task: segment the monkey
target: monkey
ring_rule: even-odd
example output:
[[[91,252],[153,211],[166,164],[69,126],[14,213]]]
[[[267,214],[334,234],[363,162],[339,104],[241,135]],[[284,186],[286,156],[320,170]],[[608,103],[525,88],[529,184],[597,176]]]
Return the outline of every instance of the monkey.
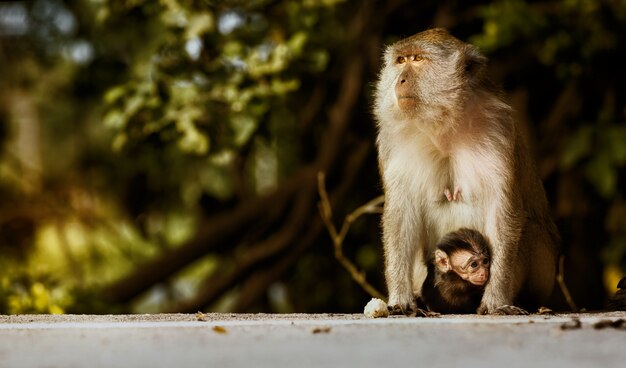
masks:
[[[467,314],[476,312],[483,294],[485,286],[489,278],[490,255],[488,242],[481,233],[472,229],[462,228],[444,236],[436,246],[436,250],[427,265],[427,275],[421,288],[421,301],[429,311],[447,314]]]
[[[373,108],[377,126],[376,144],[385,200],[382,218],[382,230],[388,303],[392,310],[410,311],[415,308],[427,270],[427,259],[443,235],[458,228],[473,228],[486,236],[491,244],[490,280],[486,285],[478,310],[480,314],[518,313],[515,304],[530,308],[540,307],[551,296],[555,280],[559,238],[556,226],[551,218],[546,195],[528,148],[512,116],[512,109],[503,99],[502,94],[486,75],[487,59],[472,45],[463,42],[448,33],[445,29],[435,28],[418,33],[388,46],[384,52],[383,63],[376,85]]]

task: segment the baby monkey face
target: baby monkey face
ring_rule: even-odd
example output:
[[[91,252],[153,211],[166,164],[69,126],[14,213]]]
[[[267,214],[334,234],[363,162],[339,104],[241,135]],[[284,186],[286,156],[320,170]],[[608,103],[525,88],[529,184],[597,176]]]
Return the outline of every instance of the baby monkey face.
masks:
[[[450,257],[450,263],[451,269],[463,279],[475,285],[482,286],[488,281],[489,275],[489,270],[490,262],[489,257],[483,254],[477,254],[464,250],[456,250]]]

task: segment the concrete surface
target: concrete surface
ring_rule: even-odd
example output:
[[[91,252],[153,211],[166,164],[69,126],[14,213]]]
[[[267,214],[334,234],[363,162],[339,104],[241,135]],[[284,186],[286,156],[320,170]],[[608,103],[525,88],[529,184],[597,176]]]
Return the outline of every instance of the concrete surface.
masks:
[[[244,367],[248,368],[263,367],[493,367],[626,367],[626,316],[626,312],[545,316],[447,316],[440,318],[418,318],[398,317],[372,320],[360,315],[252,315],[246,314],[79,316],[0,316],[0,367]]]

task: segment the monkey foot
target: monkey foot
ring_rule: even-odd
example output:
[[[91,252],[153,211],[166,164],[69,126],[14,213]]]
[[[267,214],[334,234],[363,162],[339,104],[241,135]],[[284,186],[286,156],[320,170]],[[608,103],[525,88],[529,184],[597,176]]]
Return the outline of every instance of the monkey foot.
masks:
[[[408,303],[407,304],[401,305],[397,304],[393,305],[388,305],[388,310],[390,315],[403,315],[408,316],[415,315],[416,311],[416,310],[420,309],[413,305],[412,305]]]
[[[425,317],[429,318],[438,317],[441,315],[439,313],[420,308],[412,305],[407,304],[403,306],[399,305],[388,306],[388,310],[390,315],[404,315],[408,317]]]
[[[420,317],[433,318],[439,317],[442,315],[439,313],[435,312],[419,308],[417,308],[416,316]]]
[[[444,191],[444,194],[446,197],[448,201],[457,201],[461,200],[461,190],[459,186],[456,186],[453,193],[447,187]]]
[[[495,309],[491,314],[496,315],[529,315],[529,312],[521,308],[511,305],[504,305]]]

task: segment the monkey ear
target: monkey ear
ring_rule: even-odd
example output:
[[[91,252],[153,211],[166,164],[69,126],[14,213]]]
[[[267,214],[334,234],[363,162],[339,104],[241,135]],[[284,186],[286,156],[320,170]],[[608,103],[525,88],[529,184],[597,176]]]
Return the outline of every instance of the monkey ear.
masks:
[[[475,47],[469,44],[465,46],[464,55],[465,71],[468,78],[472,79],[478,76],[484,68],[487,62],[487,58],[481,54],[479,50]]]
[[[450,261],[448,255],[443,251],[439,249],[438,249],[436,250],[435,251],[435,264],[438,269],[443,272],[448,272],[451,268]]]

